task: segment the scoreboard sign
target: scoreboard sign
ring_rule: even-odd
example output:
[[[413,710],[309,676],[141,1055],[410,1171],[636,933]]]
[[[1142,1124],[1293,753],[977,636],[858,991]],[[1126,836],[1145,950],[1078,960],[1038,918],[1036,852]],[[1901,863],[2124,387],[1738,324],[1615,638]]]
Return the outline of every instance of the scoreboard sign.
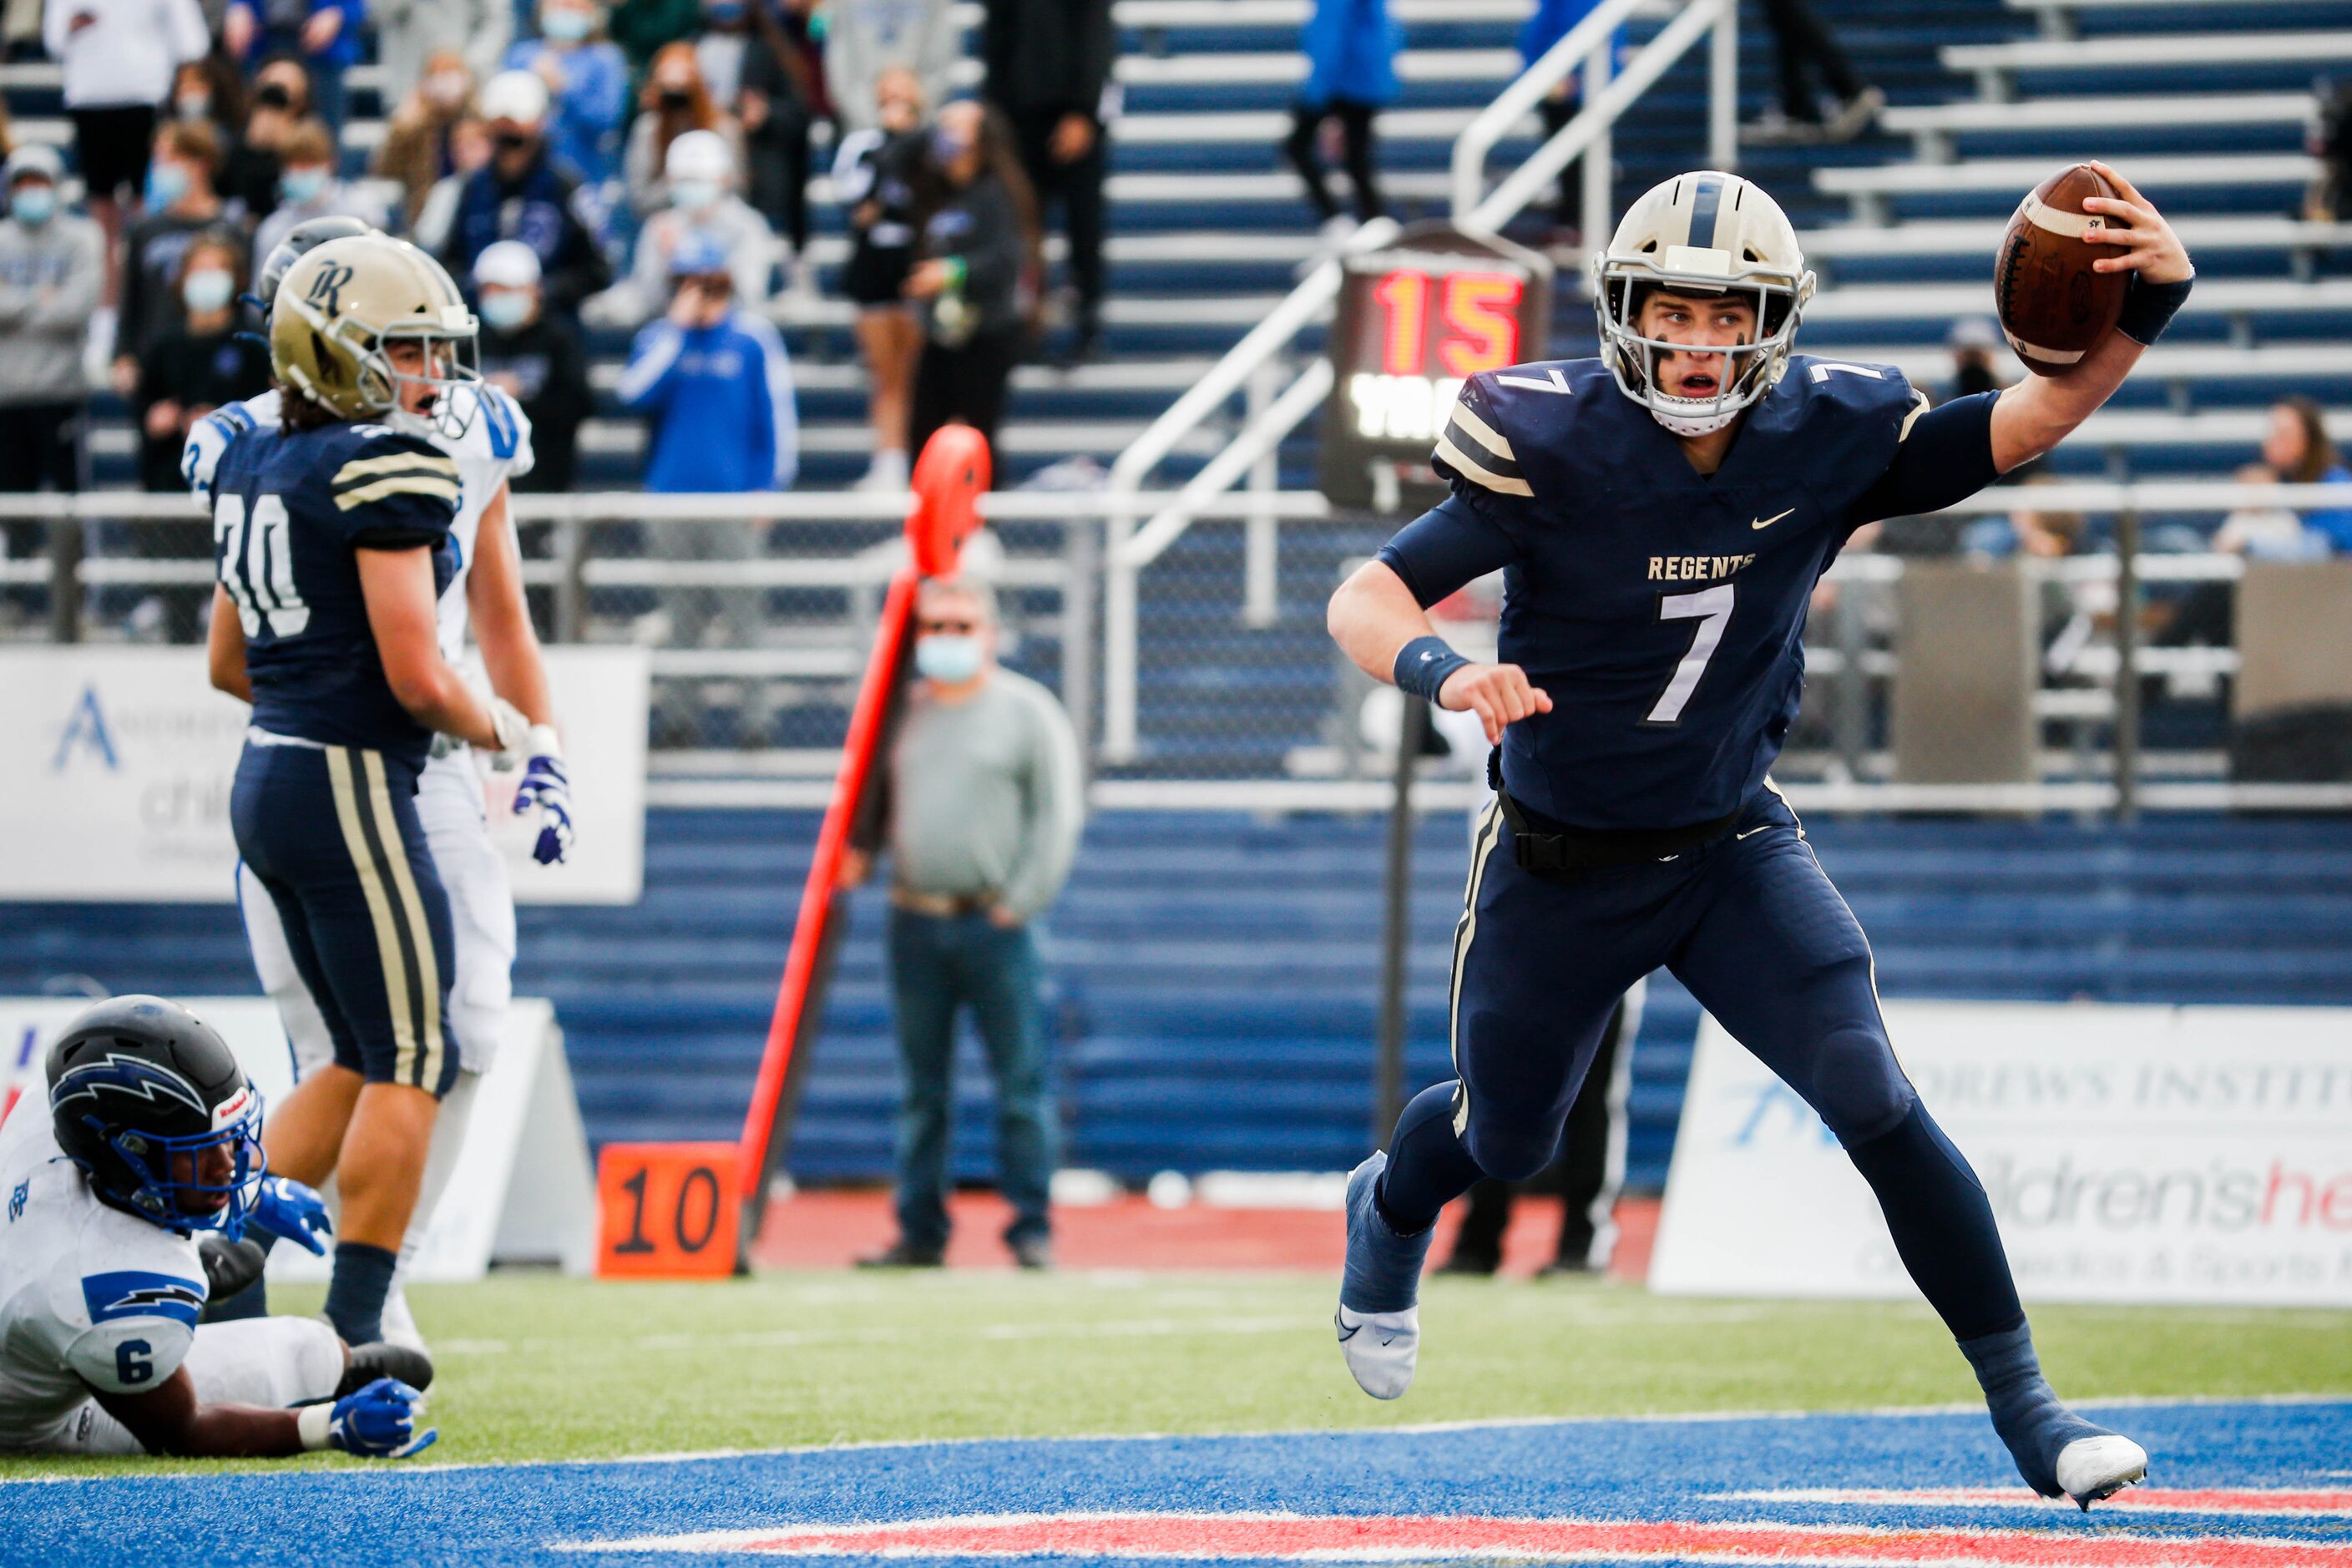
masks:
[[[1335,375],[1322,436],[1320,475],[1326,496],[1341,506],[1396,505],[1388,495],[1435,488],[1429,454],[1464,382],[1468,376],[1541,357],[1549,318],[1553,268],[1543,256],[1508,242],[1433,223],[1412,226],[1383,249],[1347,257],[1329,346]]]

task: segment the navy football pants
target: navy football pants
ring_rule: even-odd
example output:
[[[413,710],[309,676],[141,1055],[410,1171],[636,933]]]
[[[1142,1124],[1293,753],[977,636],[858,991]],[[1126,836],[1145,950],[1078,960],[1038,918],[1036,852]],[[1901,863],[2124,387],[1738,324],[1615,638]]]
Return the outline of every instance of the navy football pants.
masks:
[[[1380,1195],[1392,1223],[1417,1230],[1481,1176],[1524,1181],[1553,1159],[1566,1119],[1618,1000],[1633,982],[1662,966],[1671,971],[1722,1026],[1808,1101],[1845,1147],[1879,1197],[1899,1251],[1926,1296],[1962,1339],[2022,1321],[1989,1204],[1973,1173],[1920,1105],[1892,1049],[1877,1002],[1870,948],[1852,911],[1821,868],[1791,811],[1769,787],[1749,800],[1732,833],[1668,859],[1549,877],[1519,868],[1498,806],[1481,824],[1454,952],[1452,1039],[1457,1082],[1423,1091],[1401,1117]]]
[[[444,1096],[456,1081],[460,1061],[446,1023],[455,951],[450,911],[415,805],[417,772],[379,751],[247,741],[230,798],[232,823],[239,852],[277,906],[295,965],[320,1009],[333,1042],[336,1062],[373,1082],[402,1083]]]

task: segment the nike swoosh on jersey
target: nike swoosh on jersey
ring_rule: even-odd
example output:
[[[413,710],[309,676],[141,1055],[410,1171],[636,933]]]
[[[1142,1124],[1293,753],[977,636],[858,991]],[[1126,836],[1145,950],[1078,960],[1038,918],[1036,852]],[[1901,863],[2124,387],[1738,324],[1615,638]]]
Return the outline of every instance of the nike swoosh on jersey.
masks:
[[[1735,835],[1735,841],[1744,840],[1747,837],[1750,837],[1766,830],[1772,825],[1767,824]]]
[[[1796,509],[1790,508],[1770,518],[1751,521],[1751,529],[1759,530],[1769,527],[1779,521],[1792,514]]]

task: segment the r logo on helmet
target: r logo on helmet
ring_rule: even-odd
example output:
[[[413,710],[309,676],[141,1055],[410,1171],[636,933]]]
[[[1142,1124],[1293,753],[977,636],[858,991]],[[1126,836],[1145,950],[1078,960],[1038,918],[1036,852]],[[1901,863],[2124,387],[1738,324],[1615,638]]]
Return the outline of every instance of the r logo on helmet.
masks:
[[[331,317],[340,313],[340,292],[353,279],[354,270],[352,267],[330,262],[321,267],[306,298],[308,303],[320,308],[324,315]]]

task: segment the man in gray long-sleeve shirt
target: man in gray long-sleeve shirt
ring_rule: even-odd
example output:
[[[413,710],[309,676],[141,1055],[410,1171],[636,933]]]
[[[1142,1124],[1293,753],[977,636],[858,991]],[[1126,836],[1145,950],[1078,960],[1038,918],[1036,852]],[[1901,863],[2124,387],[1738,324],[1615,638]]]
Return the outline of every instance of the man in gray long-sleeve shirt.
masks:
[[[1052,905],[1071,868],[1082,825],[1082,786],[1075,735],[1055,697],[1033,680],[996,668],[994,595],[980,584],[938,579],[925,584],[917,605],[917,684],[888,757],[887,825],[892,864],[890,965],[904,1080],[898,1141],[898,1241],[866,1265],[929,1268],[941,1262],[950,1225],[945,1205],[951,1124],[955,1022],[960,1008],[970,1007],[997,1083],[999,1187],[1015,1212],[1004,1239],[1024,1268],[1051,1265],[1048,1190],[1056,1155],[1032,923]],[[864,875],[861,856],[852,858],[851,879]]]
[[[0,222],[0,492],[74,491],[82,488],[86,466],[84,439],[89,388],[83,360],[84,346],[105,275],[103,243],[96,222],[62,209],[62,162],[50,147],[30,142],[7,158],[5,174],[11,210]],[[37,550],[45,525],[26,521],[5,524],[6,555],[21,558]]]

